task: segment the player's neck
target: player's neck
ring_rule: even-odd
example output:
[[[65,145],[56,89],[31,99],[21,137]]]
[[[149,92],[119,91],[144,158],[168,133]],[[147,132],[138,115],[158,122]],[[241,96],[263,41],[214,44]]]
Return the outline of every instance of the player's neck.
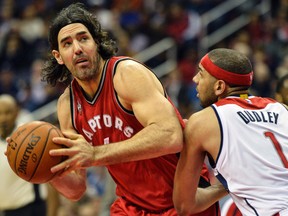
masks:
[[[247,87],[232,87],[228,89],[226,96],[233,96],[248,95],[249,93],[249,89],[248,91]]]
[[[93,99],[99,87],[101,79],[103,73],[104,61],[100,61],[99,64],[99,66],[97,70],[100,72],[98,73],[96,73],[94,78],[92,78],[88,80],[81,80],[77,79],[78,84],[80,85],[83,91],[83,93],[88,100],[89,100]]]
[[[249,89],[248,91],[247,87],[229,87],[225,93],[225,94],[222,95],[218,98],[220,99],[225,98],[231,96],[235,96],[243,98],[248,98],[249,93]]]

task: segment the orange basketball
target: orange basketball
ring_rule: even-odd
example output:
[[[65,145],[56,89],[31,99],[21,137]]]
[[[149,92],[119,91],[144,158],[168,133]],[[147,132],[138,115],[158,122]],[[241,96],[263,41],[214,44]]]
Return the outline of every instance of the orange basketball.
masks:
[[[18,176],[27,181],[33,183],[43,183],[47,182],[52,179],[55,175],[50,170],[50,168],[60,163],[65,158],[61,157],[49,156],[49,149],[57,149],[62,148],[61,145],[58,145],[52,142],[52,137],[58,137],[63,136],[60,130],[55,126],[47,122],[41,121],[33,121],[20,126],[15,130],[11,136],[11,141],[7,147],[7,157],[9,164],[12,169]]]

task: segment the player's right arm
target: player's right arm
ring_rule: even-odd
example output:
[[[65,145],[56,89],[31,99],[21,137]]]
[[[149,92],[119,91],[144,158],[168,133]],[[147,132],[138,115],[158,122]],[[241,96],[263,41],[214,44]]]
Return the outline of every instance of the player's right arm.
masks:
[[[180,158],[178,162],[174,180],[173,200],[176,209],[179,215],[184,216],[198,213],[208,208],[223,197],[227,195],[227,192],[223,186],[219,182],[206,188],[198,188],[199,178],[205,158],[207,153],[216,161],[219,149],[220,141],[220,129],[217,118],[211,107],[209,107],[193,114],[186,123],[186,126],[184,130],[184,145],[180,155]]]
[[[64,196],[69,199],[77,201],[82,197],[86,190],[86,170],[84,169],[74,171],[70,171],[67,173],[61,173],[61,175],[58,175],[50,181],[50,184],[58,191]],[[73,127],[71,118],[69,88],[66,88],[63,94],[59,97],[57,107],[57,113],[61,131],[64,132],[74,133],[77,134]]]

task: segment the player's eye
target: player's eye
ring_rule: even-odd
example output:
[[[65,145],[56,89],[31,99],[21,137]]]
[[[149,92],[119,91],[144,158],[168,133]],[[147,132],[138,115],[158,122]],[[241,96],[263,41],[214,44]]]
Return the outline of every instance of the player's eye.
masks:
[[[80,41],[87,41],[88,39],[89,38],[85,36],[81,38]]]
[[[64,42],[63,46],[65,47],[69,47],[71,44],[71,42],[67,42],[69,41],[65,42]]]

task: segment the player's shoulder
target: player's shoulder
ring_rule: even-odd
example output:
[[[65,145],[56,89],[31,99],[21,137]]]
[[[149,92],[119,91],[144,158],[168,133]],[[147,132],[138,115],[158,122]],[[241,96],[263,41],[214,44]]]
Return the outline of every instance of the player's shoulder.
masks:
[[[132,73],[138,74],[142,72],[140,71],[146,71],[150,70],[149,68],[142,63],[136,60],[137,59],[130,58],[126,58],[122,60],[117,64],[117,68],[116,69],[118,74],[121,73],[125,72],[125,74],[129,73],[130,74],[134,74]]]
[[[190,116],[189,121],[196,121],[200,123],[211,118],[211,116],[215,116],[215,112],[214,112],[212,107],[210,106],[208,107],[207,107],[199,111],[194,113]]]
[[[122,58],[118,60],[118,63],[119,67],[134,66],[142,63],[139,62],[135,59],[128,57],[125,58]]]
[[[60,96],[58,100],[63,100],[68,98],[69,100],[70,95],[70,91],[68,86]]]
[[[213,108],[210,106],[202,110],[193,114],[189,119],[184,130],[184,134],[186,142],[189,143],[197,148],[201,149],[201,151],[209,152],[210,155],[216,160],[219,147],[220,139],[220,128],[218,120]]]
[[[195,130],[199,130],[208,129],[214,122],[217,123],[217,118],[211,106],[208,107],[200,111],[196,112],[190,116],[187,123],[186,124],[187,129]]]
[[[113,79],[114,85],[116,89],[119,89],[119,87],[126,89],[130,87],[142,87],[149,86],[151,89],[154,85],[156,81],[157,84],[159,81],[153,72],[147,67],[143,64],[133,59],[127,59],[123,61],[122,61],[117,65],[115,74]]]
[[[58,107],[61,106],[69,105],[70,101],[70,91],[68,87],[67,87],[61,95],[59,96],[58,101]]]

